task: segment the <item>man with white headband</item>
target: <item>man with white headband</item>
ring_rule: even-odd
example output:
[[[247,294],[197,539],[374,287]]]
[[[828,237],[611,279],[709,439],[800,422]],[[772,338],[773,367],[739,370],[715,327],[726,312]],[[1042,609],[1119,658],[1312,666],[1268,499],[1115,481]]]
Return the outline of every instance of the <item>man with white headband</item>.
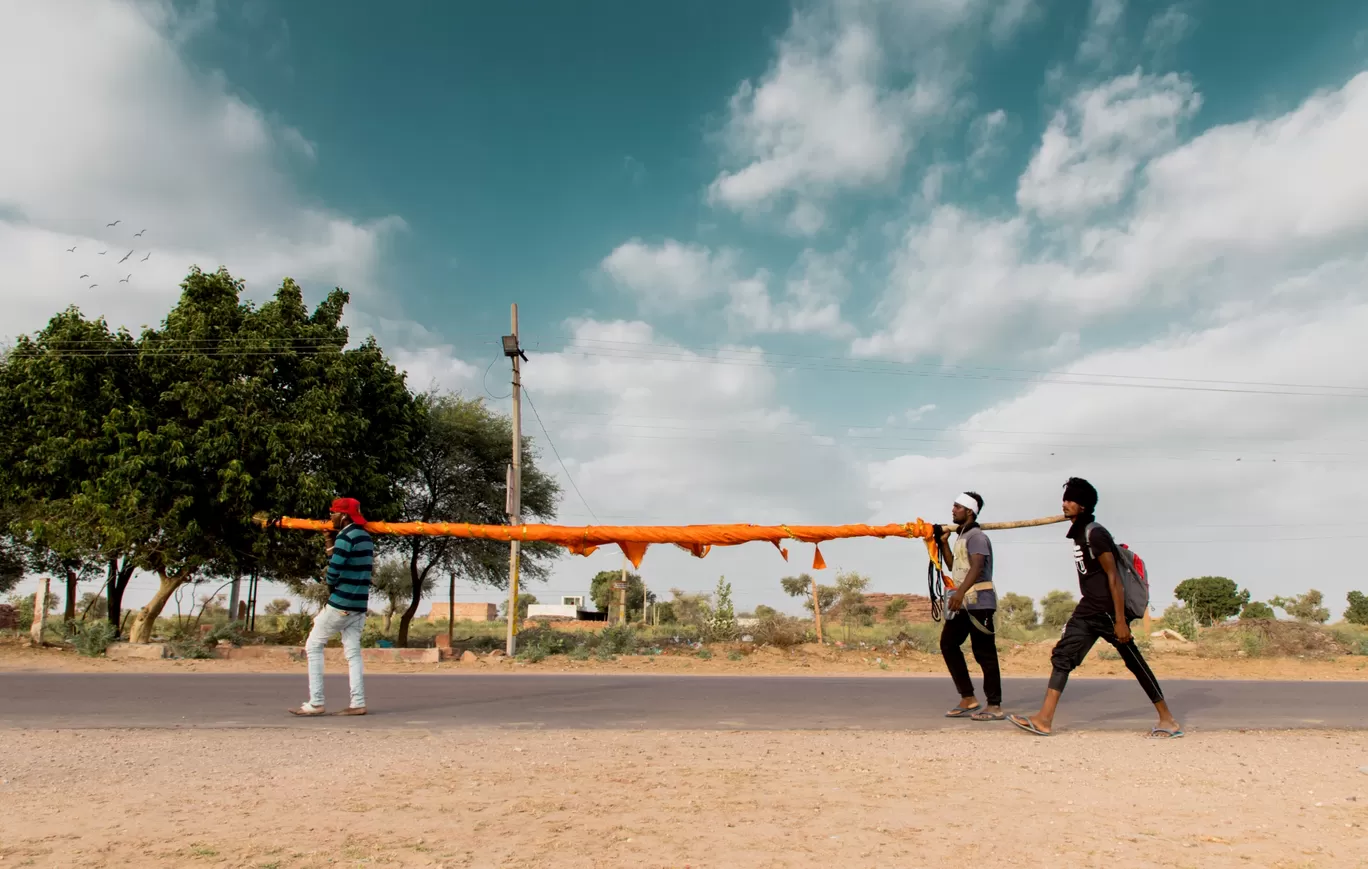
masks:
[[[993,621],[997,602],[993,581],[993,559],[991,542],[977,522],[984,501],[976,492],[965,492],[957,497],[952,508],[952,517],[958,527],[955,545],[946,556],[956,588],[947,602],[947,611],[941,638],[941,650],[952,679],[961,697],[960,703],[945,714],[951,718],[969,718],[975,721],[1003,721],[1001,680]],[[980,708],[961,645],[970,638],[973,656],[982,669],[986,706]]]

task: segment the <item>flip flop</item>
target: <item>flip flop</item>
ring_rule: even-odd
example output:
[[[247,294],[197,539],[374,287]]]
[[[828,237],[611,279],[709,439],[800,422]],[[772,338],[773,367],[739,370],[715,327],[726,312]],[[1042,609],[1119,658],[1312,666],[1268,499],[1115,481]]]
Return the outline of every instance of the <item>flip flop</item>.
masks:
[[[1148,738],[1153,739],[1175,739],[1184,737],[1184,733],[1181,729],[1171,730],[1157,728],[1153,728]]]
[[[1015,726],[1028,733],[1038,736],[1049,737],[1051,733],[1040,730],[1029,719],[1022,716],[1014,715],[1009,715],[1005,718]]]
[[[969,708],[956,707],[946,712],[945,718],[964,718],[971,717],[973,713],[979,711],[982,707],[977,706]]]
[[[984,710],[979,710],[970,716],[971,720],[983,722],[992,721],[1004,721],[1006,717],[1005,713],[1000,711],[995,713]]]
[[[301,717],[314,717],[326,715],[326,707],[316,707],[306,703],[296,708],[289,709],[290,714]]]

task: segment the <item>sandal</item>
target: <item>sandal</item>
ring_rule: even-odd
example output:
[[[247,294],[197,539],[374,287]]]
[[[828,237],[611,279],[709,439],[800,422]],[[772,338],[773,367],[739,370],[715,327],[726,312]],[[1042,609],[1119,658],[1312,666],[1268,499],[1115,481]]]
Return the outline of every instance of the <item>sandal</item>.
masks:
[[[323,707],[318,707],[306,702],[297,708],[293,708],[289,710],[290,714],[302,717],[311,717],[322,716],[326,714],[326,709]]]
[[[1173,739],[1182,738],[1184,734],[1183,730],[1179,729],[1170,730],[1156,727],[1151,730],[1148,738],[1153,739]]]
[[[1051,733],[1039,729],[1030,719],[1023,716],[1015,715],[1008,715],[1005,719],[1020,729],[1028,733],[1038,736],[1049,737]]]
[[[945,713],[945,718],[968,718],[981,709],[978,705],[971,707],[955,707]]]
[[[974,721],[986,722],[989,721],[1000,721],[1005,720],[1006,715],[1003,711],[993,712],[985,710],[975,712],[969,717]]]

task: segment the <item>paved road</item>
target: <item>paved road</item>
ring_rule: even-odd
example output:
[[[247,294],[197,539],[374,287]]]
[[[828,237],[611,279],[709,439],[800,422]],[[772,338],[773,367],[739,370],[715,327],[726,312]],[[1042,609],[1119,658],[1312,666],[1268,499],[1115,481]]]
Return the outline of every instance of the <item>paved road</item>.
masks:
[[[368,717],[295,720],[284,711],[305,698],[303,674],[70,674],[0,673],[0,728],[239,728],[340,726],[352,728],[682,729],[749,730],[802,729],[910,730],[970,726],[941,717],[953,700],[947,679],[906,678],[533,675],[372,675],[367,678]],[[1165,681],[1170,703],[1187,727],[1212,729],[1255,728],[1363,728],[1368,714],[1368,682]],[[1129,680],[1072,679],[1056,722],[1061,728],[1105,730],[1147,728],[1153,713],[1139,687]],[[1043,679],[1006,679],[1005,698],[1009,710],[1033,709],[1045,688]],[[346,700],[345,677],[328,677],[327,691],[335,709]]]

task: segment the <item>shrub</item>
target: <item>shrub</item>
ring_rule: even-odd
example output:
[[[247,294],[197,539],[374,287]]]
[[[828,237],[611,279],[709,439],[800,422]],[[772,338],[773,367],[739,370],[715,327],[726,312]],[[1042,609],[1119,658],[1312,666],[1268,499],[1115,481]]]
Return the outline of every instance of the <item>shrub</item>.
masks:
[[[914,651],[930,654],[937,654],[940,650],[940,626],[935,624],[915,625],[902,630],[893,638],[894,642],[899,643]]]
[[[1066,591],[1057,590],[1047,593],[1041,600],[1042,622],[1045,626],[1057,629],[1062,628],[1072,614],[1076,604],[1072,594]]]
[[[712,651],[705,647],[700,649],[699,649],[696,655],[699,659],[706,660],[710,660],[713,656]]]
[[[1347,608],[1344,614],[1344,620],[1352,624],[1361,625],[1368,625],[1368,597],[1358,591],[1350,591],[1347,595]]]
[[[996,620],[999,624],[1024,629],[1034,629],[1038,622],[1038,616],[1032,599],[1024,595],[1013,593],[1006,593],[999,600]]]
[[[630,654],[636,651],[638,643],[638,636],[636,630],[629,625],[612,625],[600,632],[598,638],[598,650],[601,656],[605,655]]]
[[[1197,620],[1194,614],[1187,606],[1179,604],[1171,604],[1164,612],[1162,616],[1163,626],[1176,632],[1188,640],[1193,641],[1197,639]]]
[[[296,613],[286,616],[281,622],[278,631],[278,641],[284,645],[301,645],[307,638],[312,629],[312,617],[306,613]]]
[[[738,631],[731,596],[731,585],[725,581],[725,577],[720,577],[715,591],[716,603],[706,623],[708,638],[713,641],[728,641],[736,638]]]
[[[804,622],[796,618],[780,615],[763,618],[752,630],[752,636],[756,644],[773,646],[777,648],[789,648],[800,645],[815,639]]]
[[[571,660],[578,661],[587,661],[590,657],[590,649],[585,645],[581,644],[574,647],[568,652],[568,656]]]
[[[76,651],[80,654],[87,657],[98,657],[105,654],[109,645],[114,641],[116,634],[114,628],[108,621],[101,620],[89,622],[73,622],[70,627],[70,639]]]
[[[744,657],[740,651],[734,650],[728,654],[728,661],[740,661]]]
[[[1239,615],[1239,620],[1244,621],[1262,619],[1271,620],[1277,618],[1273,608],[1266,603],[1258,601],[1252,601],[1244,605]]]
[[[539,663],[545,660],[547,656],[547,652],[542,646],[535,644],[530,644],[519,650],[515,659],[525,663]]]

